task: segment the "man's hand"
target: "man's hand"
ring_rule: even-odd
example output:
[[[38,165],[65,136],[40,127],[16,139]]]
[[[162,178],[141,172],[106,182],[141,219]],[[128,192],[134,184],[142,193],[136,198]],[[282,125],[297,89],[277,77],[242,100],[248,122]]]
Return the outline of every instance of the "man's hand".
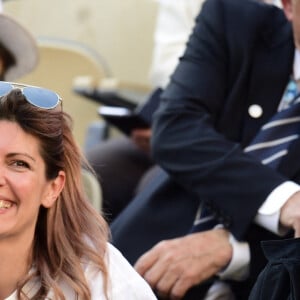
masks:
[[[137,146],[142,150],[148,154],[150,153],[150,142],[152,133],[151,129],[136,129],[132,131],[131,136],[131,137]]]
[[[135,265],[136,270],[140,273],[160,297],[167,297],[171,299],[181,299],[185,294],[189,288],[200,283],[209,278],[217,273],[230,262],[232,255],[232,248],[229,242],[229,235],[227,231],[223,229],[215,229],[209,231],[191,234],[183,237],[165,241],[159,243],[139,258]]]
[[[281,209],[280,214],[280,219],[281,225],[287,228],[291,228],[294,229],[295,235],[295,237],[300,237],[300,192],[297,192],[291,196]]]

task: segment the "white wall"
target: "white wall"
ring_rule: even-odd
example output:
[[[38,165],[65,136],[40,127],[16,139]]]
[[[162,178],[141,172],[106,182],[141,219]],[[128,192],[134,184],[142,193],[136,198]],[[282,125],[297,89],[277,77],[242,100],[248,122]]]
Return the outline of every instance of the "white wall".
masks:
[[[35,37],[46,36],[64,38],[82,42],[98,51],[108,62],[115,76],[123,80],[130,81],[142,84],[148,84],[148,74],[152,51],[152,37],[156,13],[156,3],[152,0],[9,0],[4,2],[4,12],[13,16],[23,24],[33,33]]]

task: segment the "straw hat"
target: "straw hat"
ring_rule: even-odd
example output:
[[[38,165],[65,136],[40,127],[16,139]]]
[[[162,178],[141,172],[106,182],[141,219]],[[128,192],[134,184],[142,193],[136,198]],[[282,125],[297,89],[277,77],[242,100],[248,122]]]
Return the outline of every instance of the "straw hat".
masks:
[[[0,43],[11,53],[15,60],[15,64],[9,67],[6,71],[3,78],[7,81],[12,81],[28,73],[34,69],[38,62],[38,50],[36,42],[32,35],[19,23],[9,16],[4,14],[0,12]]]

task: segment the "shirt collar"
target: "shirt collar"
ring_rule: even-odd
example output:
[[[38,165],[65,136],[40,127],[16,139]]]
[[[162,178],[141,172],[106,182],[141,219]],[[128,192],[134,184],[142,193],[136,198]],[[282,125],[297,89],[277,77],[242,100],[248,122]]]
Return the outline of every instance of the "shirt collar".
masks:
[[[293,72],[295,81],[298,82],[300,81],[300,50],[298,49],[296,49],[295,52],[294,61]]]

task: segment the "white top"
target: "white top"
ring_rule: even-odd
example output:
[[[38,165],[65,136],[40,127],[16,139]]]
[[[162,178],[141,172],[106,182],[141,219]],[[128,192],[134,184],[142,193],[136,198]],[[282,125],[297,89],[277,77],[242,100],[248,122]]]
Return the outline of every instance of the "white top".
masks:
[[[200,12],[204,0],[155,0],[158,4],[158,10],[154,35],[154,45],[149,75],[151,84],[155,87],[161,87],[163,88],[168,84],[170,76],[173,72],[178,63],[180,57],[183,53],[186,47],[186,43],[191,33],[195,23],[195,18]],[[265,0],[265,1],[281,7],[281,0]]]
[[[186,47],[186,43],[194,25],[196,16],[199,14],[202,4],[205,0],[156,0],[158,3],[158,10],[154,35],[154,46],[150,71],[150,82],[155,87],[165,87],[169,81],[169,77],[173,72],[178,63],[178,59],[183,53]]]
[[[109,280],[110,286],[108,292],[109,300],[152,300],[157,299],[153,293],[150,287],[138,273],[133,268],[117,249],[109,243],[107,248],[108,254],[106,258],[109,275]],[[102,287],[103,283],[103,279],[102,274],[95,266],[90,263],[88,263],[85,267],[84,273],[91,289],[91,300],[95,300],[104,299],[104,292]],[[74,291],[69,288],[65,283],[59,283],[62,289],[65,297],[69,300],[75,299]],[[17,300],[16,292],[15,292],[4,300]],[[47,299],[54,299],[50,290],[50,292]]]

